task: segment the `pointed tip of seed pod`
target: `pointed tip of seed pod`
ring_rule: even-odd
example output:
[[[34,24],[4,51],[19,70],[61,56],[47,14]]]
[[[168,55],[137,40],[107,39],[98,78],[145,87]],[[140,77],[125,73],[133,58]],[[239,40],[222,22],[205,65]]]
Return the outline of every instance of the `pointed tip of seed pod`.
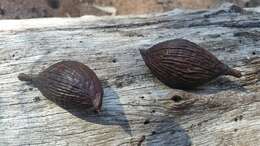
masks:
[[[32,81],[32,79],[29,75],[22,73],[21,72],[18,76],[18,79],[21,81]]]
[[[139,49],[140,53],[142,56],[143,57],[147,56],[146,55],[146,49]]]
[[[101,93],[97,93],[95,97],[95,98],[92,99],[92,103],[94,108],[95,113],[99,114],[101,111],[102,104],[103,90],[101,90]]]
[[[230,69],[224,74],[229,75],[239,78],[243,76],[242,75],[240,71],[235,69]]]
[[[101,112],[101,109],[99,108],[94,110],[96,111],[95,112],[98,114],[102,113]]]

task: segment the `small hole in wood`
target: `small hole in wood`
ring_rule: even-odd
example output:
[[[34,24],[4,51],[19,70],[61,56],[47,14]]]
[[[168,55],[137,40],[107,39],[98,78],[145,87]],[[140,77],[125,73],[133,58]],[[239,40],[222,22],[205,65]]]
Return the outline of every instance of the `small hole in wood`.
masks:
[[[116,63],[117,61],[117,59],[115,58],[111,60],[113,61],[111,62]]]
[[[157,133],[154,131],[152,131],[151,135],[155,135]]]
[[[180,102],[182,99],[182,97],[178,95],[174,95],[171,99],[175,102]]]
[[[154,113],[157,111],[153,110],[150,112]]]
[[[256,55],[256,51],[255,53],[253,50],[252,55]]]
[[[239,116],[234,118],[235,123],[236,122],[239,121],[243,119],[243,115],[241,115]]]
[[[115,84],[117,88],[122,88],[123,87],[123,83],[121,82],[116,82]]]
[[[243,115],[240,115],[239,118],[239,120],[242,120],[243,119]]]
[[[36,96],[38,97],[36,97],[32,100],[35,102],[39,102],[40,101],[40,97]]]
[[[151,120],[147,119],[144,121],[144,125],[151,123],[150,122],[150,121]]]
[[[142,99],[144,99],[144,96],[139,97]]]

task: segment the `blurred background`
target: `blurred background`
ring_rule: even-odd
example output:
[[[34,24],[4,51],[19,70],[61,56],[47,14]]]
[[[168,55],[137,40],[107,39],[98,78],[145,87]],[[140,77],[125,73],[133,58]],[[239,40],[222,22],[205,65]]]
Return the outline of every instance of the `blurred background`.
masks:
[[[226,2],[231,2],[236,4],[242,7],[255,7],[260,5],[260,0],[0,0],[0,19],[23,19],[28,18],[51,17],[78,17],[84,15],[95,15],[99,16],[108,15],[118,15],[141,14],[154,13],[159,12],[163,12],[172,10],[176,8],[193,9],[208,9],[216,7]]]

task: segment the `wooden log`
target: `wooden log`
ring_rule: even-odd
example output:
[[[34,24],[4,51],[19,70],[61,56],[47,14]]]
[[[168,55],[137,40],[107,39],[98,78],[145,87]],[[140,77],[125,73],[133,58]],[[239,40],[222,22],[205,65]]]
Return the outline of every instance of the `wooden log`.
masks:
[[[152,15],[101,17],[87,16],[79,18],[56,18],[17,20],[0,20],[0,141],[0,145],[21,146],[25,145],[58,146],[73,145],[104,146],[133,145],[162,146],[166,145],[177,146],[186,146],[190,145],[201,146],[227,145],[232,146],[260,146],[260,86],[259,82],[260,74],[260,13],[245,10],[232,5],[214,10],[206,11],[189,11],[177,10],[165,13]],[[237,69],[242,71],[243,77],[239,79],[228,76],[218,78],[210,83],[192,91],[170,89],[158,81],[144,64],[138,49],[145,49],[159,42],[177,38],[183,38],[193,41],[206,48],[225,63]],[[41,95],[37,89],[17,79],[18,73],[31,73],[35,74],[47,67],[61,60],[76,60],[88,65],[96,72],[104,87],[104,97],[101,115],[88,114],[84,111],[62,109],[58,106]]]

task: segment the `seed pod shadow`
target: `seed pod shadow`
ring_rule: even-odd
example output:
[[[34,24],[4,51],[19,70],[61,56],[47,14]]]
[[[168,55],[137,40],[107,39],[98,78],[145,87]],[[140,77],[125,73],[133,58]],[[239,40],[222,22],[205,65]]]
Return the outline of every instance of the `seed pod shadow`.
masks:
[[[184,146],[189,146],[192,144],[190,136],[188,134],[185,129],[180,126],[173,117],[158,117],[158,119],[162,119],[157,123],[159,123],[152,131],[150,135],[146,136],[147,144],[149,146],[165,145]]]
[[[130,127],[129,122],[126,116],[123,108],[119,100],[119,96],[118,95],[111,87],[106,87],[108,88],[104,88],[104,95],[102,108],[101,112],[97,114],[87,110],[84,111],[79,109],[69,109],[68,111],[75,116],[88,122],[89,122],[102,125],[119,125],[128,135],[132,136],[131,128]],[[109,104],[105,104],[108,103],[108,102],[105,101],[109,101]]]
[[[227,90],[236,91],[240,91],[247,92],[247,89],[243,87],[243,85],[238,81],[236,81],[230,80],[228,77],[222,76],[220,77],[219,77],[213,80],[206,84],[199,87],[197,87],[195,92],[212,93],[216,93],[221,92]]]

